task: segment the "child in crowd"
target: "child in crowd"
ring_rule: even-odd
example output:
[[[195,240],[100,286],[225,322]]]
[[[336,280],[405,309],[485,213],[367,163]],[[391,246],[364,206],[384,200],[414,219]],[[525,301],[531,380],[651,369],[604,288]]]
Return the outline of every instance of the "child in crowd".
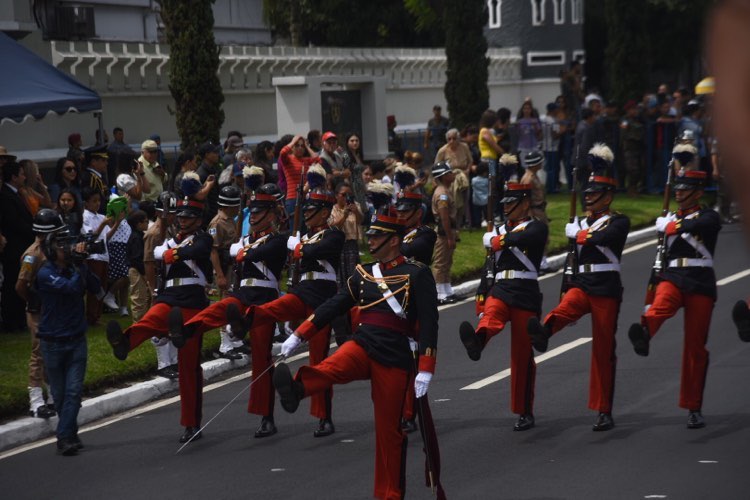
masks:
[[[142,210],[135,210],[127,217],[127,222],[131,230],[126,249],[126,257],[128,268],[129,291],[131,303],[131,315],[134,323],[140,320],[151,305],[151,293],[145,278],[144,253],[144,233],[148,229],[149,221],[146,212]]]
[[[487,222],[486,218],[489,190],[489,167],[488,163],[484,161],[480,161],[476,167],[476,175],[471,179],[472,193],[472,223],[474,227],[487,227]]]
[[[78,199],[75,192],[69,188],[63,188],[57,198],[57,211],[62,217],[71,235],[75,236],[80,234],[83,222],[82,217],[82,210],[78,203]]]
[[[108,224],[112,221],[99,212],[102,201],[100,192],[86,185],[81,192],[84,203],[83,222],[81,232],[85,234],[91,234],[91,238],[95,240],[106,240],[106,236],[109,231]],[[107,289],[108,252],[100,254],[91,254],[86,262],[91,273],[98,277],[103,289]],[[86,318],[89,325],[96,325],[102,313],[102,303],[92,292],[86,291]]]

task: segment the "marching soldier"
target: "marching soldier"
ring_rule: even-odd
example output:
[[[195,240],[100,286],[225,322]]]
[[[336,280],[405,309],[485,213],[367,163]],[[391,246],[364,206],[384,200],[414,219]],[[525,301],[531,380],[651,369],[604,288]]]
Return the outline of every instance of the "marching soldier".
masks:
[[[569,288],[565,292],[558,306],[549,313],[541,323],[535,316],[529,319],[528,329],[533,347],[540,352],[546,352],[549,337],[588,313],[591,313],[593,343],[588,408],[599,412],[593,431],[604,431],[612,429],[615,425],[612,416],[616,363],[615,336],[619,311],[623,290],[620,273],[620,260],[631,222],[626,216],[609,211],[617,185],[615,179],[605,175],[612,165],[613,155],[610,149],[602,144],[597,144],[588,152],[592,173],[584,190],[584,198],[587,217],[581,220],[566,224],[566,236],[575,240],[577,261]]]
[[[271,184],[266,184],[256,191],[250,202],[250,219],[253,232],[231,246],[230,255],[238,263],[238,282],[235,288],[224,298],[195,315],[183,325],[183,317],[175,307],[170,313],[169,334],[173,344],[181,346],[190,338],[225,324],[229,305],[233,304],[237,309],[245,309],[251,305],[261,305],[279,298],[279,282],[286,259],[286,236],[280,233],[280,212],[278,202]],[[253,436],[260,438],[271,436],[277,432],[273,417],[274,395],[271,379],[271,352],[275,323],[255,324],[250,332],[253,378],[247,412],[262,416],[261,424]]]
[[[493,252],[495,282],[481,308],[483,313],[475,331],[469,322],[463,322],[460,326],[460,337],[470,359],[478,361],[482,351],[491,338],[501,332],[507,323],[511,321],[511,410],[520,416],[514,427],[514,431],[523,431],[534,427],[533,404],[536,366],[527,327],[530,318],[538,318],[541,313],[542,295],[539,288],[538,277],[548,233],[547,224],[530,216],[532,186],[528,184],[508,183],[502,201],[506,223],[493,231],[485,234],[483,240],[485,247]]]
[[[208,233],[213,237],[213,246],[211,254],[211,261],[216,277],[216,285],[219,290],[221,299],[225,298],[230,282],[232,265],[230,255],[230,247],[237,239],[237,225],[234,219],[237,215],[241,201],[240,189],[234,185],[227,185],[220,190],[218,201],[219,208],[217,214],[210,222],[208,226]],[[242,355],[235,349],[243,346],[242,341],[235,341],[225,325],[222,324],[220,330],[221,342],[219,350],[222,357],[233,360],[241,359]]]
[[[422,223],[424,215],[423,202],[421,194],[408,190],[408,187],[414,184],[416,177],[416,172],[410,166],[397,166],[395,173],[395,178],[402,190],[398,194],[395,208],[401,221],[407,228],[401,247],[401,252],[405,257],[414,259],[425,265],[430,266],[437,237],[436,231]]]
[[[166,266],[165,283],[155,298],[154,304],[141,319],[123,331],[117,321],[111,321],[107,326],[107,339],[112,346],[115,357],[123,361],[127,358],[129,352],[153,336],[164,337],[168,332],[168,319],[173,308],[179,307],[185,322],[210,305],[205,290],[212,273],[210,257],[213,241],[210,235],[201,230],[204,203],[186,198],[179,203],[176,215],[180,233],[154,249],[155,260],[162,260]],[[202,413],[202,393],[203,375],[200,360],[202,336],[196,336],[187,340],[178,354],[179,386],[181,403],[181,424],[186,428],[180,439],[182,443],[202,437],[199,432]]]
[[[679,208],[666,216],[657,218],[656,229],[665,234],[665,268],[657,285],[653,302],[642,316],[640,323],[631,324],[628,335],[636,353],[647,357],[651,339],[665,321],[675,315],[680,307],[684,308],[684,344],[679,406],[689,410],[687,426],[690,430],[705,427],[705,421],[701,413],[705,380],[708,366],[709,354],[705,346],[713,309],[717,294],[716,279],[713,267],[713,256],[721,224],[719,215],[713,210],[699,206],[706,180],[706,173],[702,171],[680,171],[674,181],[674,196]]]
[[[376,444],[374,497],[386,499],[403,498],[405,459],[408,439],[399,426],[403,402],[408,393],[412,371],[417,370],[414,386],[424,424],[422,431],[429,433],[426,444],[431,460],[427,468],[436,475],[431,476],[438,489],[438,499],[444,497],[435,465],[440,458],[425,396],[435,367],[438,324],[437,301],[435,283],[428,267],[401,255],[400,249],[405,228],[397,219],[386,215],[378,215],[367,232],[370,253],[377,259],[376,263],[358,267],[338,294],[318,307],[315,311],[282,346],[282,357],[291,355],[303,339],[313,341],[332,319],[355,306],[359,306],[361,313],[352,341],[346,342],[331,356],[316,366],[302,366],[294,379],[287,364],[279,364],[274,375],[274,385],[279,393],[282,406],[288,412],[295,412],[301,399],[328,391],[335,384],[345,384],[354,380],[370,379],[374,406]]]
[[[326,191],[311,191],[302,207],[305,225],[309,231],[301,238],[289,235],[286,245],[299,265],[300,281],[291,287],[285,295],[272,301],[243,308],[230,304],[227,309],[227,317],[235,337],[244,336],[245,332],[252,329],[273,326],[276,322],[301,321],[308,317],[314,310],[337,292],[337,271],[345,234],[336,228],[330,227],[327,222],[335,200],[332,194]],[[310,413],[319,419],[319,426],[314,432],[314,437],[324,437],[332,434],[336,431],[332,421],[332,390],[312,397]],[[330,343],[330,325],[310,343],[309,355],[311,367],[321,363],[328,355]]]
[[[401,253],[406,257],[417,261],[429,267],[431,263],[437,235],[433,229],[421,223],[424,215],[423,202],[421,194],[410,189],[416,181],[416,171],[410,167],[400,164],[395,171],[395,180],[401,188],[397,200],[395,208],[397,212],[399,221],[407,228],[401,244]],[[405,432],[410,433],[417,430],[416,417],[414,409],[415,405],[415,395],[410,385],[409,394],[404,405],[402,428]]]
[[[432,175],[436,183],[432,198],[432,211],[436,224],[437,239],[434,252],[433,272],[436,283],[439,304],[448,304],[455,303],[457,299],[451,286],[450,275],[456,244],[456,209],[451,188],[454,177],[451,166],[446,162],[441,162],[434,165],[432,169]]]

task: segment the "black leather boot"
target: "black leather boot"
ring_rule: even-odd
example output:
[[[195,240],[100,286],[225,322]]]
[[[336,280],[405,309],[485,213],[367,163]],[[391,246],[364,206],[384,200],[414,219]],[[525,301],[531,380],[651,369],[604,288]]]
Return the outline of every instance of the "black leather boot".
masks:
[[[252,325],[252,315],[246,316],[239,309],[235,304],[229,304],[226,313],[228,323],[231,327],[232,335],[236,340],[243,340]]]
[[[615,425],[611,413],[600,412],[595,423],[592,427],[593,431],[606,431],[612,429]]]
[[[129,339],[122,333],[122,329],[117,321],[113,320],[107,324],[106,333],[107,339],[113,350],[113,353],[116,358],[122,361],[126,360],[129,352]]]
[[[192,439],[192,442],[202,438],[202,434],[199,427],[186,427],[184,432],[178,441],[181,443],[186,443]]]
[[[254,435],[255,438],[262,438],[271,436],[277,433],[277,429],[275,425],[274,420],[272,416],[264,416],[259,427],[256,431]]]
[[[304,396],[304,388],[301,383],[294,380],[287,364],[281,363],[274,369],[273,378],[273,384],[279,394],[282,407],[289,413],[293,413],[297,410],[300,401]]]
[[[732,311],[732,318],[737,328],[740,339],[744,342],[750,342],[750,310],[746,301],[742,300],[736,303]]]
[[[314,432],[314,437],[325,437],[330,435],[335,432],[335,428],[331,420],[327,418],[323,419],[320,419],[318,428]]]
[[[538,317],[530,317],[527,323],[527,329],[533,348],[538,352],[546,352],[548,348],[548,342],[551,335],[551,330],[550,326],[546,324],[542,324]]]
[[[700,410],[690,410],[688,415],[687,426],[688,429],[697,429],[705,427],[705,420],[702,415]]]
[[[514,425],[513,431],[523,431],[531,429],[535,426],[535,420],[533,414],[524,414],[520,415],[517,421]]]
[[[641,356],[648,356],[649,352],[650,336],[647,328],[639,323],[635,323],[630,326],[628,333],[628,336],[634,348],[635,353]]]
[[[401,424],[401,428],[406,434],[414,432],[418,429],[417,426],[416,422],[414,418],[410,419],[402,419]]]
[[[182,313],[180,307],[176,306],[172,307],[168,315],[168,333],[169,339],[176,348],[181,348],[184,346],[187,339],[183,331],[184,326]]]
[[[477,362],[480,358],[483,347],[483,338],[480,338],[480,335],[476,333],[474,329],[469,322],[462,322],[459,328],[459,332],[460,338],[466,350],[468,357],[472,360]]]

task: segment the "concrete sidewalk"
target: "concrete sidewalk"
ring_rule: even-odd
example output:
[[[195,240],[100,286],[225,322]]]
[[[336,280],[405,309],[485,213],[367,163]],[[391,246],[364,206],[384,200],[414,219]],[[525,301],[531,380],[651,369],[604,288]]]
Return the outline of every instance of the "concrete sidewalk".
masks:
[[[142,382],[84,401],[79,416],[78,421],[81,426],[108,416],[124,412],[154,400],[178,393],[178,382],[157,376],[155,379]],[[5,451],[37,440],[54,436],[58,420],[56,416],[48,420],[26,417],[0,426],[0,451]],[[204,381],[209,382],[227,372],[247,367],[249,363],[249,357],[244,355],[241,360],[219,359],[203,363]],[[626,245],[636,244],[657,237],[654,226],[631,232],[628,236]],[[480,280],[473,280],[455,286],[454,291],[458,296],[465,297],[473,295]],[[549,266],[556,271],[563,266],[566,254],[562,253],[548,258]]]

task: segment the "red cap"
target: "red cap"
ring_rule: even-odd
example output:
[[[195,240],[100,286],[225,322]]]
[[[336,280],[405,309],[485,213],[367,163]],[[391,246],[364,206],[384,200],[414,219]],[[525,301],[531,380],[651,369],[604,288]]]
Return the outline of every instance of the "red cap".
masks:
[[[337,135],[330,131],[328,131],[323,134],[322,139],[325,142],[329,140],[330,139],[337,139]]]

